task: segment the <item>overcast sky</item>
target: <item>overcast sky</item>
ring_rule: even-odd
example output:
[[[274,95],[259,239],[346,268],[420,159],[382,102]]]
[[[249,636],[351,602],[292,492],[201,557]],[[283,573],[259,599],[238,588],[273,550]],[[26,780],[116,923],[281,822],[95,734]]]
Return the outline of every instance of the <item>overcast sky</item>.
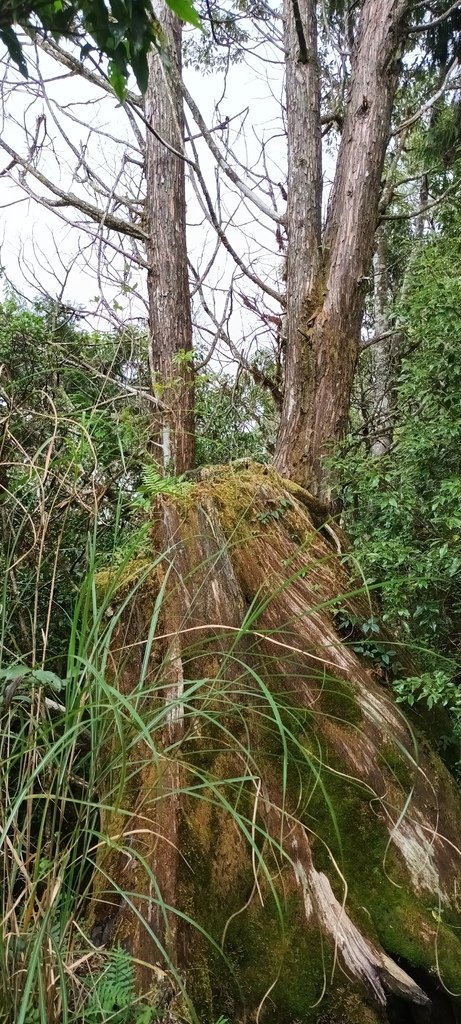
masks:
[[[33,101],[25,84],[12,68],[8,69],[2,137],[23,156],[27,156],[28,147],[23,126],[28,125],[29,141],[42,114],[47,118],[38,168],[63,188],[69,187],[77,161],[63,141],[52,119],[57,111],[54,100],[72,116],[65,129],[76,150],[88,145],[88,125],[98,125],[107,135],[92,139],[88,149],[102,179],[107,182],[117,166],[123,147],[110,140],[110,134],[133,145],[134,139],[125,114],[114,100],[101,96],[91,85],[77,78],[62,78],[62,70],[45,54],[40,59],[42,77],[52,80],[46,88],[52,103],[48,108],[41,97]],[[67,226],[56,215],[26,197],[6,174],[0,176],[1,242],[0,261],[13,285],[30,298],[41,290],[56,297],[65,281],[62,300],[107,315],[100,302],[101,284],[96,275],[96,242],[89,247],[87,235]],[[282,119],[283,68],[277,62],[279,54],[267,44],[236,65],[231,65],[225,73],[206,74],[188,68],[185,72],[186,84],[210,127],[229,117],[230,164],[241,174],[239,163],[253,165],[259,156],[264,141],[268,169],[275,182],[285,183],[286,161]],[[218,174],[222,221],[239,254],[255,268],[258,274],[276,283],[283,264],[275,237],[276,226],[240,195],[220,170]],[[216,233],[205,221],[190,184],[188,190],[189,250],[192,263],[202,271],[216,245]],[[120,319],[145,315],[145,270],[133,267],[130,282],[136,288],[132,296],[121,296],[117,286],[105,285],[105,299]],[[207,302],[213,297],[217,316],[222,315],[234,264],[222,250],[207,280]],[[242,314],[235,303],[231,329],[237,341],[250,345],[253,328],[247,308]],[[216,166],[205,144],[197,140],[200,162],[212,195],[216,196]],[[8,155],[0,150],[0,174],[9,163]],[[277,205],[281,214],[285,205],[277,184]],[[264,190],[260,194],[267,205],[271,204]],[[214,138],[220,143],[224,133],[216,132]],[[251,188],[255,186],[255,179],[246,179]],[[79,191],[74,179],[71,189]],[[255,170],[264,173],[262,163]],[[78,253],[85,246],[85,257]]]

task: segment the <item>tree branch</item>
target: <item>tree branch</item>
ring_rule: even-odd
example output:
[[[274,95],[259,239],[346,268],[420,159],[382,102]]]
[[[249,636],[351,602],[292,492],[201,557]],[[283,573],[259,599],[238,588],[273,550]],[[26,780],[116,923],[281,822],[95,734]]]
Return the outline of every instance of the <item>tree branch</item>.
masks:
[[[369,340],[361,342],[359,349],[359,354],[364,351],[370,347],[375,345],[391,337],[401,333],[401,328],[396,328],[394,329],[390,329],[375,336]]]
[[[282,400],[282,393],[276,382],[269,377],[255,363],[250,363],[234,343],[227,332],[225,332],[222,325],[218,321],[207,303],[204,295],[202,286],[198,283],[197,290],[201,300],[202,307],[215,327],[217,339],[221,339],[228,347],[234,359],[236,359],[241,367],[251,375],[255,383],[269,390],[278,408],[280,408]],[[206,365],[207,359],[196,368],[201,369]],[[191,265],[192,274],[198,277],[197,273]]]
[[[58,198],[54,204],[49,200],[45,204],[52,208],[57,207],[70,206],[78,210],[91,220],[114,231],[143,241],[147,240],[147,235],[144,231],[128,221],[120,220],[110,213],[101,210],[71,192],[66,192],[61,189],[13,150],[4,140],[0,138],[0,146],[24,171],[32,176]]]
[[[450,184],[444,192],[433,200],[425,204],[418,209],[407,213],[393,214],[384,214],[380,217],[380,221],[396,221],[409,220],[420,216],[429,210],[434,208],[446,199],[451,194],[460,188],[460,183],[456,180]]]
[[[98,74],[92,72],[79,60],[61,49],[57,44],[46,41],[37,32],[37,44],[42,49],[76,74],[80,75],[91,83],[100,88],[116,99],[114,91],[107,76],[102,71]],[[155,130],[143,113],[143,98],[128,90],[125,103],[119,104],[126,109],[127,115],[130,109],[138,116],[147,130],[172,153],[186,162],[191,163],[185,154],[176,150],[165,141]],[[133,128],[135,135],[137,130]]]
[[[229,178],[242,194],[251,202],[266,216],[271,220],[280,224],[284,224],[284,217],[279,215],[270,207],[256,196],[253,192],[239,177],[233,169],[227,162],[215,142],[195,102],[186,87],[184,83],[181,84],[183,96],[200,131],[204,139],[222,171]]]
[[[197,160],[196,158],[193,175],[191,179],[194,186],[194,174],[199,183],[205,205],[204,212],[217,234],[223,246],[232,258],[243,274],[259,288],[283,306],[285,302],[285,297],[269,285],[263,281],[248,268],[238,254],[229,241],[217,218],[212,199]],[[191,140],[194,152],[194,156],[196,157],[195,145]],[[198,191],[196,191],[197,197],[200,199]]]
[[[108,79],[103,75],[90,71],[84,63],[74,56],[61,48],[56,42],[44,38],[38,30],[32,33],[32,38],[39,48],[75,74],[80,76],[107,93],[116,99],[114,91]],[[126,96],[127,100],[131,105],[142,109],[143,103],[141,96],[128,90]]]
[[[407,29],[407,34],[422,33],[429,31],[449,18],[454,11],[458,10],[461,6],[461,0],[456,0],[456,2],[451,5],[446,12],[429,22],[418,24]]]
[[[395,136],[406,130],[414,124],[419,121],[423,114],[432,108],[439,98],[443,95],[447,88],[451,77],[452,71],[459,66],[458,56],[455,56],[450,63],[446,73],[440,86],[429,100],[424,103],[418,111],[399,125],[391,134]]]

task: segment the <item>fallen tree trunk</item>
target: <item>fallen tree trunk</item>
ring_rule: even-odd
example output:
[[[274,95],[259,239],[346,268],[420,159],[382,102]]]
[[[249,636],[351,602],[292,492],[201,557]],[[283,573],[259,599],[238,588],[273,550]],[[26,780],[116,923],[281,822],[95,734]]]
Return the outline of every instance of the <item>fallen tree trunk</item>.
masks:
[[[138,959],[140,986],[147,991],[160,964],[179,972],[200,1021],[212,1022],[222,1013],[233,1022],[364,1022],[451,1019],[398,1013],[405,1004],[426,1013],[433,994],[457,1021],[455,1002],[442,989],[456,990],[460,958],[457,877],[461,861],[458,845],[461,811],[457,787],[427,741],[414,733],[393,701],[389,686],[347,643],[341,623],[370,615],[369,597],[353,585],[340,557],[344,540],[315,498],[266,467],[244,465],[201,472],[199,480],[159,499],[152,518],[152,551],[165,553],[152,569],[143,560],[138,568],[145,578],[130,602],[122,579],[112,602],[125,604],[112,644],[113,673],[122,694],[144,723],[141,735],[132,727],[128,777],[118,811],[108,811],[102,828],[109,840],[101,855],[92,911],[94,941],[121,944]],[[129,566],[130,586],[137,569]]]

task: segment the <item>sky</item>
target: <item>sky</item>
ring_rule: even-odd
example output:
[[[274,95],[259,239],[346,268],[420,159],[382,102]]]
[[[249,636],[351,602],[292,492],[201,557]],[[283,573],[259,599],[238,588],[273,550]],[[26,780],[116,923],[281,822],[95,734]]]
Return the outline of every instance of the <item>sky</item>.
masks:
[[[110,252],[112,282],[103,280],[98,263],[98,231],[92,226],[92,237],[64,222],[68,209],[60,209],[61,219],[26,196],[5,170],[11,159],[0,149],[0,261],[7,279],[29,299],[41,291],[88,312],[90,325],[105,326],[112,322],[146,317],[145,270],[133,264],[128,278],[124,255]],[[136,158],[135,139],[125,114],[114,98],[104,97],[92,85],[74,77],[66,77],[52,59],[42,53],[39,72],[46,81],[47,101],[33,85],[36,75],[31,68],[31,87],[10,67],[4,75],[1,134],[6,143],[26,158],[29,150],[38,169],[64,190],[69,189],[95,200],[85,182],[81,167],[75,172],[82,152],[98,173],[105,186],[121,189],[124,183],[119,172],[124,153]],[[256,177],[245,175],[241,165],[254,166],[256,176],[266,172],[260,157],[263,143],[267,170],[276,184],[274,194],[279,213],[285,212],[281,188],[286,178],[286,156],[282,117],[283,71],[277,50],[266,42],[259,50],[255,47],[240,63],[229,66],[225,74],[185,69],[185,82],[208,125],[214,126],[229,118],[229,162],[268,206],[272,200]],[[243,198],[217,166],[205,143],[196,139],[199,162],[229,239],[254,272],[279,286],[284,261],[275,237],[276,224]],[[205,219],[190,180],[188,184],[188,241],[191,261],[201,274],[216,250],[216,233]],[[236,267],[222,247],[204,283],[204,294],[219,322],[229,309],[229,289]],[[237,297],[246,289],[254,300],[257,290],[240,276],[233,284],[233,311],[228,324],[236,344],[251,350],[262,324]],[[212,326],[196,300],[196,321],[202,325],[200,344],[210,343]],[[139,167],[130,164],[132,197],[139,186]],[[222,145],[225,130],[213,132],[214,139]],[[275,302],[268,299],[269,312],[277,312]],[[58,128],[61,123],[70,147]],[[119,278],[125,278],[125,286],[121,292]]]

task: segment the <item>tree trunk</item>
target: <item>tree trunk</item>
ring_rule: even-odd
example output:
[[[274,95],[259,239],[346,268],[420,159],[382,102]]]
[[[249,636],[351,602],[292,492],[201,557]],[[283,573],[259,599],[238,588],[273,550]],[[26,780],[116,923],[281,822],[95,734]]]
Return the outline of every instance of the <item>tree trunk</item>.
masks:
[[[317,274],[311,276],[308,289],[297,306],[300,310],[296,324],[288,315],[287,362],[296,390],[286,388],[274,463],[280,472],[321,495],[329,496],[324,461],[335,441],[344,435],[359,344],[365,281],[371,261],[377,220],[382,170],[389,135],[392,105],[398,78],[396,56],[403,19],[408,6],[407,0],[364,0],[352,60],[350,96],[345,117],[323,242],[322,262]],[[290,261],[306,259],[302,247],[298,248],[294,234]],[[287,104],[293,102],[287,89]],[[287,38],[291,29],[286,18]]]
[[[392,362],[392,356],[396,337],[390,336],[376,342],[371,348],[372,389],[370,406],[372,415],[372,436],[370,448],[372,455],[379,457],[388,453],[392,443],[391,407],[391,390],[394,378]],[[384,227],[380,226],[376,233],[376,247],[373,259],[374,325],[376,337],[387,334],[389,329],[388,312],[389,295],[386,236]]]
[[[100,875],[95,884],[94,935],[104,927],[105,941],[122,945],[137,958],[141,985],[146,992],[158,967],[177,966],[193,1004],[204,1024],[226,1015],[233,1023],[295,1024],[376,1024],[390,1020],[457,1020],[437,977],[452,989],[459,980],[460,939],[457,888],[461,810],[457,788],[425,739],[420,742],[394,705],[382,672],[354,652],[349,623],[370,617],[368,598],[349,581],[340,557],[342,535],[324,522],[324,509],[315,498],[266,467],[243,466],[202,471],[200,480],[159,503],[152,520],[153,551],[164,550],[163,569],[153,562],[151,574],[128,605],[123,583],[110,606],[122,609],[113,645],[115,677],[127,703],[146,724],[147,735],[130,747],[130,770],[122,808],[106,819],[107,851],[101,846]],[[416,1017],[433,996],[440,1000],[445,1016]],[[141,666],[149,654],[150,670],[140,695],[138,683]],[[155,639],[149,646],[150,622],[162,604]],[[416,1007],[407,1011],[396,1017],[395,1005]]]
[[[285,323],[286,347],[283,410],[275,461],[280,470],[290,476],[291,465],[303,460],[305,440],[302,429],[304,416],[303,391],[314,373],[313,352],[306,332],[300,329],[308,295],[312,303],[321,269],[322,147],[320,113],[320,69],[317,48],[316,0],[285,0],[284,13],[287,116],[288,180],[287,223],[288,247],[286,272],[287,296]]]
[[[151,371],[153,378],[153,389],[161,404],[155,440],[158,447],[159,461],[167,473],[180,474],[192,467],[194,460],[194,406],[192,352],[192,334],[186,240],[185,164],[182,156],[184,149],[184,119],[179,77],[181,65],[181,22],[161,0],[157,0],[155,10],[166,36],[167,52],[162,57],[154,51],[149,59],[149,82],[145,100],[146,117],[153,130],[147,132],[146,197],[146,211],[149,230],[148,255],[148,285]]]

